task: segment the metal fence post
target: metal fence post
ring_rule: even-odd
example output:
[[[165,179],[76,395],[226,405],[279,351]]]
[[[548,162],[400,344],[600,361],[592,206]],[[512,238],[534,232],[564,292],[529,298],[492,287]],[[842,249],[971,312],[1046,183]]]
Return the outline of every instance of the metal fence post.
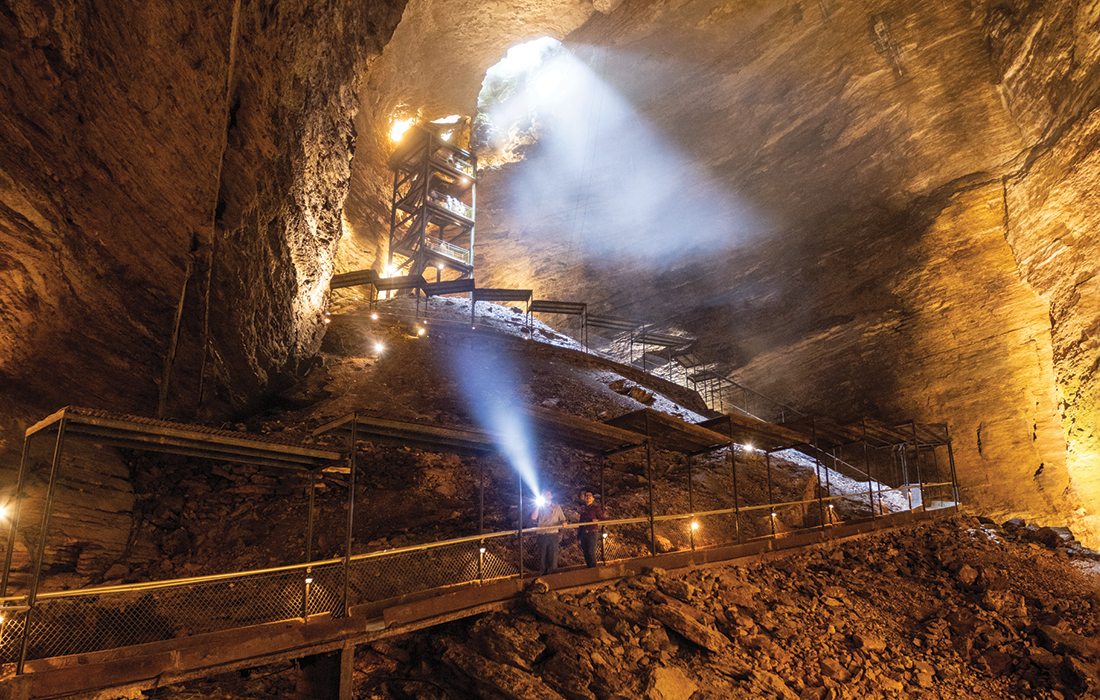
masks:
[[[358,420],[357,413],[353,413],[350,440],[349,471],[346,522],[345,547],[343,565],[343,595],[342,605],[344,618],[350,615],[350,564],[353,540],[355,493],[357,470],[357,428]]]
[[[312,560],[312,549],[315,509],[315,497],[316,471],[310,470],[309,475],[307,521],[305,540],[305,561],[308,565]],[[312,580],[312,570],[308,566],[305,571],[305,576],[303,582],[302,615],[303,619],[308,620],[310,587]]]
[[[687,461],[689,510],[691,514],[691,519],[689,522],[689,543],[692,550],[695,550],[695,531],[696,525],[693,492],[693,459],[691,453],[686,456]]]
[[[733,430],[731,421],[730,428],[730,434],[731,442],[729,448],[730,464],[732,479],[734,514],[734,521],[735,539],[737,544],[741,544],[742,540],[739,518],[739,500],[736,461],[736,446],[733,442]]]
[[[819,508],[819,515],[820,529],[823,533],[825,529],[825,510],[821,492],[822,485],[821,474],[821,462],[820,458],[821,448],[817,445],[816,426],[816,419],[811,418],[811,441],[814,451],[815,467],[815,471],[817,482],[815,489]]]
[[[650,431],[648,413],[644,414],[645,420],[645,430],[647,438],[646,445],[646,469],[648,493],[648,505],[651,555],[655,557],[657,555],[655,527],[654,487],[653,483],[654,479],[652,464],[652,444],[650,436]]]
[[[27,598],[27,610],[24,617],[24,625],[16,671],[17,675],[23,673],[29,646],[29,639],[37,593],[40,583],[41,570],[44,557],[55,488],[64,446],[64,435],[68,420],[63,414],[58,424],[48,483],[44,498],[43,511],[40,523],[39,538],[36,549],[30,585]]]
[[[777,515],[774,509],[775,502],[773,498],[772,489],[772,480],[770,456],[771,450],[765,450],[766,464],[766,479],[767,493],[769,508],[769,519],[772,536],[774,539],[776,536],[776,519]]]
[[[524,576],[523,528],[525,520],[525,516],[523,508],[523,481],[522,476],[517,471],[518,491],[518,510],[517,543],[517,563],[518,577],[522,580]]]
[[[21,453],[19,468],[14,496],[13,512],[9,523],[3,574],[0,583],[0,596],[6,596],[18,525],[22,506],[26,466],[30,441],[35,436],[25,436]]]
[[[960,504],[960,492],[956,472],[956,467],[953,453],[952,440],[948,434],[947,446],[953,494],[956,511]]]

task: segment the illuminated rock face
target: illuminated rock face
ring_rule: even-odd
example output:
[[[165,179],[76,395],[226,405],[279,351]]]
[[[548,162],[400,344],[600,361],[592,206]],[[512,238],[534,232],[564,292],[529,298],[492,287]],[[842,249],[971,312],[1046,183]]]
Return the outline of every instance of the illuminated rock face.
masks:
[[[610,235],[639,240],[656,235],[691,241],[694,223],[679,230],[592,231],[585,214],[623,206],[616,172],[593,154],[592,184],[582,206],[533,218],[514,194],[532,175],[539,145],[525,162],[483,174],[478,201],[477,276],[480,286],[532,286],[541,297],[585,300],[601,312],[672,323],[699,336],[702,351],[735,364],[744,383],[824,415],[951,420],[965,498],[994,513],[1053,516],[1096,534],[1100,505],[1098,387],[1100,225],[1094,195],[1099,175],[1097,93],[1099,3],[877,3],[874,8],[843,2],[725,3],[703,0],[669,4],[628,2],[597,14],[563,39],[666,140],[760,217],[758,230],[700,255],[641,260],[597,254],[592,237]],[[358,265],[384,246],[385,172],[357,168],[353,189]],[[382,138],[380,115],[403,99],[432,112],[468,111],[473,92],[432,102],[420,92],[380,84],[368,97],[382,112],[363,112],[364,127]],[[468,90],[474,79],[457,65],[447,84]],[[469,55],[484,57],[483,44],[464,34]],[[404,56],[403,25],[387,50]],[[651,144],[637,143],[640,159]]]
[[[0,410],[0,454],[12,449],[22,423],[68,402],[152,413],[190,258],[193,257],[168,407],[172,414],[187,414],[196,410],[204,328],[209,327],[206,406],[239,407],[313,351],[319,340],[320,308],[339,231],[339,217],[347,187],[358,80],[397,24],[403,2],[361,3],[303,0],[261,6],[251,3],[86,3],[55,0],[11,3],[0,15],[1,140],[6,144],[0,157],[0,377],[5,405]]]

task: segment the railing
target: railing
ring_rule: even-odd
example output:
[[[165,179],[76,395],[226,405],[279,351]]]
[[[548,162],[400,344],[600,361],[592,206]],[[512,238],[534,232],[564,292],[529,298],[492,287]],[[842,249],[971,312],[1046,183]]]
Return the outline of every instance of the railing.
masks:
[[[539,572],[539,535],[559,528],[530,528],[474,535],[352,556],[345,568],[344,559],[336,558],[252,571],[64,591],[40,592],[32,609],[22,595],[0,599],[0,664],[29,660],[117,648],[272,622],[323,616],[343,617],[351,607],[452,586],[528,576]],[[745,505],[691,513],[631,517],[599,522],[598,558],[604,563],[785,536],[875,517],[897,509],[884,507],[884,495],[900,492],[912,511],[954,507],[952,481],[909,485],[887,490],[767,504]],[[834,504],[844,501],[856,507],[847,509],[858,513],[861,500],[868,505],[866,515],[843,520]],[[579,547],[564,546],[561,561],[567,567],[582,564]],[[559,529],[570,533],[583,525],[570,523]],[[825,509],[825,518],[809,517],[818,509]]]
[[[425,236],[425,245],[430,249],[466,264],[470,264],[471,260],[471,252],[467,249],[444,240],[428,236]]]

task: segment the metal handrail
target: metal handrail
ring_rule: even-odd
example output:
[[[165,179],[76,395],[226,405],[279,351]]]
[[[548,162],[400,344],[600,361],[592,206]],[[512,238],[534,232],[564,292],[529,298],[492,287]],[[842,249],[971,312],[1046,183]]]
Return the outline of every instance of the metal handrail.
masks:
[[[63,591],[42,592],[37,595],[38,601],[137,592],[214,583],[294,571],[308,572],[312,569],[341,564],[342,556],[307,562],[245,571],[127,584],[121,584]],[[350,560],[355,562],[420,551],[426,551],[463,544],[516,536],[517,529],[510,529],[375,551],[353,555]],[[818,503],[818,498],[744,506],[686,513],[654,515],[654,522],[663,522],[721,515],[726,515]],[[523,534],[541,534],[577,529],[587,526],[609,527],[648,523],[649,516],[572,523],[546,527],[522,528]],[[951,485],[952,481],[906,485],[877,491],[875,495]],[[25,595],[0,597],[0,605],[9,610],[26,599]],[[846,500],[858,500],[865,494],[845,494],[823,497],[821,501]]]

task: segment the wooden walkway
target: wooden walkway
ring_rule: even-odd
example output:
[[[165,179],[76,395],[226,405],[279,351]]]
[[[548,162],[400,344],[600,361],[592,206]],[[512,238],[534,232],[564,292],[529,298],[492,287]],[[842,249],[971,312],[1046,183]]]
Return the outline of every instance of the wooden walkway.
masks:
[[[398,635],[508,606],[522,595],[528,581],[514,578],[500,581],[449,586],[352,608],[346,618],[325,614],[255,625],[141,645],[28,661],[24,674],[0,679],[0,698],[45,698],[88,694],[112,689],[147,690],[202,677],[291,660],[334,653],[332,697],[352,698],[351,662],[356,646],[390,636]],[[769,538],[741,544],[625,560],[592,569],[575,569],[543,577],[551,589],[559,590],[606,584],[654,566],[670,570],[721,564],[850,538],[955,513],[955,506],[933,511],[900,513],[868,521],[837,526],[776,539]]]

